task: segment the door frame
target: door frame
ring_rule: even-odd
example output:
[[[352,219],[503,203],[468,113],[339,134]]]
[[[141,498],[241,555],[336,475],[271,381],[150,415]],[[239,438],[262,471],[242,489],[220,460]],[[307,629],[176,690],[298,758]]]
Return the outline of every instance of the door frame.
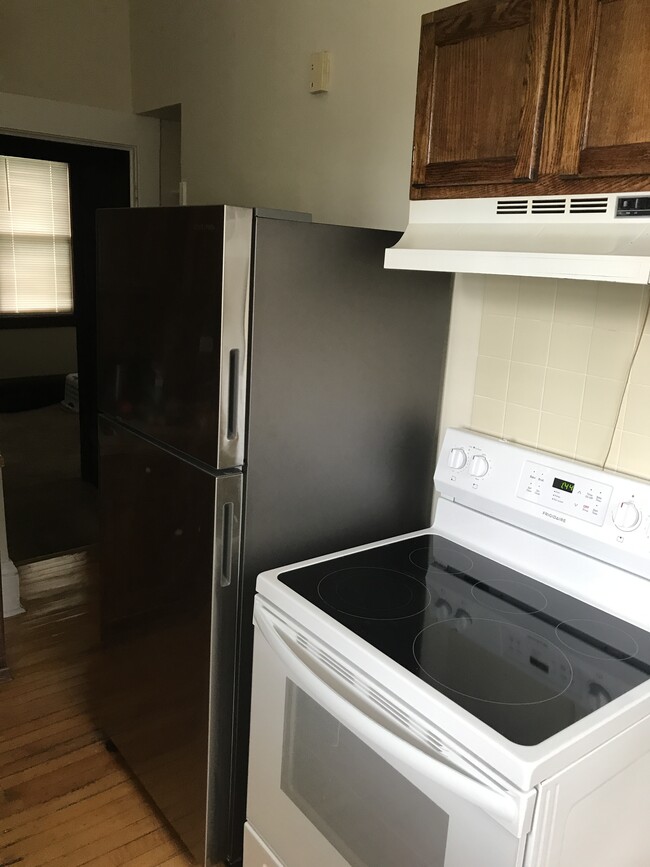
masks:
[[[128,151],[130,172],[130,206],[157,206],[160,202],[159,172],[160,160],[160,123],[158,119],[104,109],[0,92],[0,134],[61,145],[71,145]],[[88,454],[82,454],[82,477],[96,484],[98,460],[97,449],[91,446]],[[80,420],[80,428],[86,428],[85,432],[96,445],[96,413],[91,409],[90,417]],[[78,354],[87,352],[79,345],[79,336],[77,332]]]

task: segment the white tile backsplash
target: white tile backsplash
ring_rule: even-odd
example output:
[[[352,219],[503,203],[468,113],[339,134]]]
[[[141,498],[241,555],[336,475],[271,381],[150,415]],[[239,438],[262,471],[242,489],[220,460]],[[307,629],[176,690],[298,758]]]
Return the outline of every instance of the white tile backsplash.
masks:
[[[629,372],[637,334],[636,327],[631,327],[633,323],[631,318],[626,324],[630,327],[618,332],[594,327],[592,337],[587,372],[591,375],[599,377],[616,379],[624,382]]]
[[[529,446],[536,446],[539,436],[539,430],[541,418],[541,411],[514,404],[508,403],[506,406],[504,423],[503,436],[508,439]]]
[[[510,362],[506,359],[487,356],[479,356],[476,369],[475,390],[476,395],[498,400],[505,401],[507,396],[510,368]]]
[[[579,419],[581,416],[587,376],[583,374],[549,367],[546,371],[542,408],[545,412],[559,414],[567,417]]]
[[[482,324],[479,347],[479,355],[503,358],[509,360],[511,357],[515,323],[515,317],[485,313]]]
[[[569,286],[558,293],[553,321],[557,322],[589,327],[593,327],[595,318],[598,294],[598,285],[589,282],[581,283],[571,281]]]
[[[561,370],[582,373],[586,373],[588,368],[593,328],[580,325],[554,321],[553,324],[548,362],[549,366]]]
[[[549,353],[549,344],[551,333],[551,323],[546,321],[517,317],[515,321],[514,338],[512,353],[513,360],[530,364],[543,365],[547,364]]]
[[[554,313],[558,280],[544,279],[545,278],[528,278],[519,280],[518,295],[517,316],[524,318],[552,321]]]
[[[506,405],[505,401],[500,401],[480,396],[475,396],[473,404],[472,419],[474,428],[482,432],[496,436],[501,436],[503,431]]]
[[[544,385],[545,370],[543,366],[512,361],[510,365],[510,371],[507,395],[507,403],[539,410],[541,408]]]
[[[648,287],[584,281],[545,280],[540,278],[503,278],[485,277],[485,294],[471,424],[477,430],[595,464],[650,478],[650,326],[639,343],[639,336],[650,300]]]

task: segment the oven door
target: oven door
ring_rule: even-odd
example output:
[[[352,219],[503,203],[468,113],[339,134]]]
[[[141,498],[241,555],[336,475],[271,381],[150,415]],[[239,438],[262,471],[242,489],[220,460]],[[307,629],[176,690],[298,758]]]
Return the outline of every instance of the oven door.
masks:
[[[440,867],[521,867],[535,796],[505,788],[425,730],[405,713],[399,713],[389,695],[382,695],[381,686],[350,667],[344,660],[292,625],[257,597],[255,608],[255,639],[248,803],[248,820],[286,867]]]

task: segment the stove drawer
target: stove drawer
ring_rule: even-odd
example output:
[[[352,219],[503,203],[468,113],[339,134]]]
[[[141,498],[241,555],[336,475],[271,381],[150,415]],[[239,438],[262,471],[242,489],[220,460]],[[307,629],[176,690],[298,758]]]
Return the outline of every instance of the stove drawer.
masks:
[[[271,853],[250,825],[247,822],[244,829],[244,844],[243,867],[284,867]]]

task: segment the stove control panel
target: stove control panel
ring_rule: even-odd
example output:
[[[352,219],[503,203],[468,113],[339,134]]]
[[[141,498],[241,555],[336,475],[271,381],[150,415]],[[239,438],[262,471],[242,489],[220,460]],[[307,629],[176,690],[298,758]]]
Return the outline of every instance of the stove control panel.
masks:
[[[584,478],[576,473],[565,474],[571,478],[561,478],[553,468],[537,462],[525,461],[516,494],[521,498],[594,524],[602,526],[605,521],[613,490],[612,486]]]
[[[650,579],[650,483],[467,430],[449,429],[446,433],[435,474],[435,489],[443,497],[593,556]]]

